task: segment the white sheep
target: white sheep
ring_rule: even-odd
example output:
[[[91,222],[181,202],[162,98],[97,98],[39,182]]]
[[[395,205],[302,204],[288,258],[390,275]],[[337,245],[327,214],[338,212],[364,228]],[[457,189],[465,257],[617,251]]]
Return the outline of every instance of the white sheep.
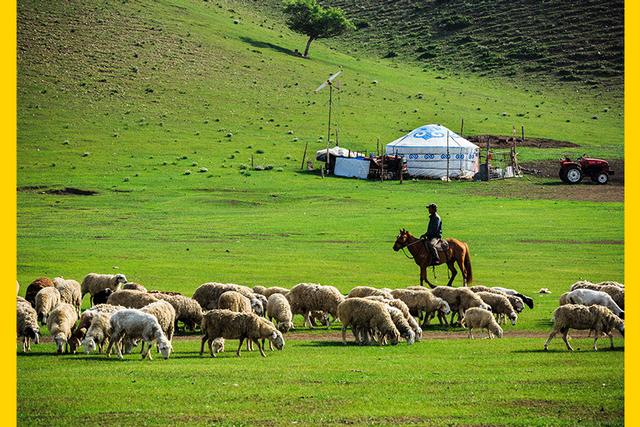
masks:
[[[501,339],[503,335],[503,331],[496,321],[491,311],[478,307],[473,307],[466,310],[461,321],[462,326],[468,329],[469,333],[469,338],[474,339],[472,332],[473,328],[482,329],[486,329],[489,338],[493,338],[494,335]]]
[[[455,288],[447,286],[437,286],[430,291],[435,295],[443,299],[449,304],[451,311],[451,323],[453,324],[454,317],[457,313],[460,320],[462,318],[465,311],[470,308],[477,307],[482,308],[491,312],[491,307],[487,304],[483,302],[481,298],[472,291],[467,288]],[[446,318],[440,318],[440,320],[446,324]]]
[[[624,319],[624,311],[618,306],[610,295],[604,292],[590,289],[579,288],[562,295],[560,299],[560,305],[573,304],[579,304],[587,306],[596,305],[607,307],[616,315],[622,319]]]
[[[171,341],[173,337],[175,324],[176,312],[172,305],[168,302],[163,300],[159,300],[141,308],[141,311],[151,314],[156,317],[160,325],[168,340]],[[143,350],[144,348],[144,342],[143,344]]]
[[[548,350],[548,344],[559,331],[562,335],[563,340],[570,351],[574,351],[568,341],[568,335],[569,329],[588,330],[595,332],[594,345],[594,351],[597,351],[597,340],[602,333],[606,334],[610,339],[612,349],[614,348],[612,330],[617,328],[624,337],[624,321],[617,316],[608,308],[598,305],[587,306],[576,304],[567,304],[559,307],[553,312],[554,322],[552,330],[544,345],[544,350]]]
[[[38,319],[42,324],[46,324],[49,313],[56,307],[60,304],[61,300],[60,296],[60,292],[54,287],[45,287],[38,292],[35,297],[35,309],[37,313]]]
[[[142,355],[143,360],[148,357],[152,361],[150,350],[153,342],[158,342],[158,348],[164,359],[168,359],[172,350],[171,344],[164,333],[155,316],[137,309],[124,309],[113,314],[110,320],[111,332],[110,342],[107,351],[109,357],[113,345],[115,344],[118,358],[122,359],[121,341],[125,336],[130,340],[140,339],[148,345],[146,350]]]
[[[624,311],[624,287],[619,287],[621,286],[606,284],[608,285],[596,284],[585,281],[578,281],[571,286],[570,291],[573,291],[577,289],[588,289],[605,292],[611,296],[616,304]],[[609,282],[601,282],[604,283],[611,283]]]
[[[400,337],[400,333],[394,323],[388,310],[384,303],[364,298],[348,298],[339,304],[337,312],[342,324],[342,342],[346,345],[346,330],[350,325],[358,342],[363,343],[369,343],[369,331],[374,329],[380,336],[379,345],[383,344],[382,338],[388,338],[392,345],[396,345]]]
[[[39,332],[40,334],[37,318],[37,314],[34,308],[24,299],[18,297],[17,306],[17,336],[23,338],[22,343],[22,352],[28,352],[31,348],[31,340],[33,340],[35,344],[39,344]]]
[[[511,320],[513,326],[517,321],[518,315],[506,296],[494,293],[486,292],[478,292],[476,293],[483,301],[491,306],[491,310],[499,322],[502,318],[507,317]]]
[[[286,295],[289,301],[291,308],[293,314],[300,314],[304,316],[304,324],[313,328],[308,314],[312,311],[322,311],[331,314],[334,319],[338,319],[337,310],[338,305],[346,299],[334,286],[325,286],[317,284],[301,283],[293,287]]]
[[[212,357],[216,357],[215,353],[219,351],[212,348],[212,343],[220,338],[229,339],[239,339],[239,344],[236,354],[239,358],[241,348],[244,340],[249,340],[257,344],[262,357],[266,357],[264,350],[264,340],[267,339],[279,350],[283,349],[285,344],[282,334],[271,322],[253,313],[240,313],[227,310],[214,309],[205,313],[202,320],[201,327],[203,334],[201,345],[200,356],[204,351],[205,342],[208,342],[210,352]],[[259,339],[263,340],[261,345]]]
[[[67,342],[71,335],[74,326],[78,319],[77,313],[75,309],[72,305],[65,303],[60,303],[57,307],[52,310],[49,315],[47,321],[47,327],[56,344],[58,353],[62,353],[64,348],[65,353],[68,353],[68,344]]]
[[[398,309],[402,313],[410,327],[414,333],[415,337],[415,341],[420,341],[422,337],[422,333],[423,331],[416,320],[412,315],[408,306],[402,300],[395,298],[389,299],[379,296],[372,295],[364,298],[382,302],[388,306]]]
[[[233,284],[228,284],[212,282],[208,282],[201,285],[196,289],[193,295],[193,299],[197,301],[201,306],[203,310],[209,310],[218,308],[217,304],[220,296],[225,292],[230,291],[237,291],[250,300],[252,309],[256,314],[261,315],[263,314],[263,306],[261,301],[251,289],[245,286]]]
[[[81,316],[80,321],[72,335],[69,344],[71,352],[75,352],[80,345],[84,346],[86,354],[94,351],[97,346],[102,353],[103,344],[110,335],[110,318],[112,314],[125,308],[122,306],[116,306],[108,304],[98,304],[85,311]],[[102,319],[96,320],[99,315],[101,315]]]
[[[120,274],[113,275],[109,274],[105,274],[89,273],[83,280],[81,286],[82,297],[89,292],[90,296],[90,303],[93,304],[93,298],[95,294],[107,288],[113,290],[114,292],[118,290],[122,284],[127,283],[126,275]]]
[[[419,318],[423,319],[422,328],[426,327],[429,323],[430,319],[437,313],[444,316],[450,313],[450,305],[443,299],[436,296],[428,289],[422,287],[419,289],[414,288],[410,289],[395,289],[391,291],[393,297],[402,301],[406,304],[412,314]]]
[[[293,329],[292,317],[293,317],[290,305],[286,297],[279,293],[274,293],[268,297],[266,314],[269,320],[273,322],[275,319],[275,325],[282,333],[286,333],[291,329]]]
[[[57,277],[53,279],[54,285],[60,293],[61,302],[64,302],[70,304],[75,307],[79,316],[80,316],[80,309],[82,301],[81,286],[76,280],[69,279],[65,279],[61,277]]]

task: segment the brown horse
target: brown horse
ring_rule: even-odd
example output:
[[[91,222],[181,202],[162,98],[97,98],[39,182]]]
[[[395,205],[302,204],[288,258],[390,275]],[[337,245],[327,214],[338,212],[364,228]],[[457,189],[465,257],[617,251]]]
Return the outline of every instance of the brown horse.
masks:
[[[455,265],[456,261],[462,273],[464,286],[472,282],[472,271],[468,245],[466,243],[453,238],[447,238],[448,248],[446,251],[438,250],[438,254],[440,259],[438,265],[446,263],[452,273],[447,286],[451,286],[453,281],[457,275],[457,271]],[[427,279],[427,268],[431,263],[431,255],[425,246],[425,242],[413,236],[405,229],[401,229],[399,234],[393,246],[394,251],[398,251],[406,247],[412,255],[415,262],[420,268],[420,285],[424,286],[423,282],[426,281],[431,288],[436,287]]]

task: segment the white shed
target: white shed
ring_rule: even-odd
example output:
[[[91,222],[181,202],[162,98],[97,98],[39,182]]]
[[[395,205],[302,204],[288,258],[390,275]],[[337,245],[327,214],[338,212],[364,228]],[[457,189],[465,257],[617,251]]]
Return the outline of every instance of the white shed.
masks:
[[[386,145],[386,155],[399,155],[407,160],[408,175],[441,179],[447,176],[447,169],[449,178],[472,178],[479,170],[479,147],[443,126],[435,124],[429,124],[416,129],[404,136]]]

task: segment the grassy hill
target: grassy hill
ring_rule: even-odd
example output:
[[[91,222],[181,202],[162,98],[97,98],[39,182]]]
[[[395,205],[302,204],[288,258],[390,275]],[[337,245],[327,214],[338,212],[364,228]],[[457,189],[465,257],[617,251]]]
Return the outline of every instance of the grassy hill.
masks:
[[[597,0],[564,1],[560,0],[531,1],[527,0],[482,0],[478,1],[456,0],[390,0],[376,1],[335,0],[322,2],[345,9],[356,24],[357,30],[343,37],[336,45],[349,53],[367,56],[373,53],[380,57],[410,60],[427,68],[457,73],[472,72],[479,75],[500,76],[547,84],[565,84],[573,81],[581,86],[616,91],[622,91],[624,67],[624,2],[620,0],[608,2]],[[274,0],[268,3],[277,17],[281,2]]]
[[[416,264],[390,249],[400,226],[419,235],[426,225],[425,203],[435,201],[440,205],[446,234],[469,242],[477,284],[513,286],[536,297],[536,309],[522,312],[518,325],[506,327],[502,342],[434,339],[428,330],[423,341],[411,347],[340,347],[324,339],[326,331],[288,341],[286,350],[258,362],[255,352],[236,360],[228,350],[219,360],[199,358],[197,341],[180,339],[171,360],[140,363],[128,355],[125,369],[101,355],[53,356],[50,341],[37,346],[33,356],[18,357],[18,420],[25,424],[76,423],[86,419],[107,424],[170,422],[193,424],[212,422],[280,424],[283,420],[312,424],[355,422],[467,424],[571,425],[577,412],[587,424],[620,423],[623,411],[623,352],[550,353],[543,362],[539,351],[558,295],[579,278],[623,281],[624,208],[619,198],[606,198],[615,187],[559,187],[557,179],[531,178],[483,183],[418,181],[380,182],[330,178],[299,171],[306,142],[311,153],[325,147],[327,92],[312,92],[330,73],[343,69],[337,105],[340,145],[367,152],[424,123],[439,122],[456,130],[464,117],[466,134],[510,134],[513,126],[525,125],[528,135],[575,142],[579,147],[550,149],[522,148],[520,160],[547,160],[580,153],[623,159],[623,111],[620,93],[585,89],[574,84],[558,87],[524,85],[521,81],[425,69],[422,65],[347,53],[332,43],[314,42],[309,61],[293,55],[305,41],[249,2],[159,0],[50,2],[30,0],[18,3],[18,277],[24,289],[38,275],[80,279],[89,272],[121,272],[150,289],[176,290],[188,295],[203,281],[290,286],[302,281],[335,285],[344,293],[357,284],[396,287],[416,284]],[[56,388],[57,398],[41,399],[41,390]],[[482,372],[469,384],[469,366],[478,367]],[[263,387],[266,368],[277,381]],[[65,187],[94,191],[93,195],[78,195]],[[389,375],[389,360],[397,361],[398,374]],[[457,399],[472,390],[483,399]],[[542,286],[553,290],[548,297],[535,294]],[[438,268],[437,283],[446,281],[446,270]],[[441,375],[452,360],[458,361],[448,376]],[[420,394],[419,384],[435,384]],[[539,416],[538,406],[552,415]],[[451,338],[465,334],[454,328]],[[398,403],[386,402],[393,392]],[[429,367],[414,373],[428,359]]]

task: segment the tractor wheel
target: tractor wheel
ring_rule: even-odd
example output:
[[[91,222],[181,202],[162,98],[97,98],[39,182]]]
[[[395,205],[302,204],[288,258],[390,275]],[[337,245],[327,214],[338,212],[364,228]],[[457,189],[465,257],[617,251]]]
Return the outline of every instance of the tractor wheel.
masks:
[[[566,171],[566,178],[568,183],[571,184],[576,184],[581,182],[583,178],[583,174],[581,170],[577,167],[569,167]]]
[[[561,168],[559,171],[559,176],[562,182],[567,183],[568,183],[566,172],[566,170],[565,168]]]
[[[609,180],[609,175],[605,172],[601,172],[591,178],[593,182],[602,185],[607,184]]]

